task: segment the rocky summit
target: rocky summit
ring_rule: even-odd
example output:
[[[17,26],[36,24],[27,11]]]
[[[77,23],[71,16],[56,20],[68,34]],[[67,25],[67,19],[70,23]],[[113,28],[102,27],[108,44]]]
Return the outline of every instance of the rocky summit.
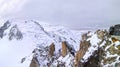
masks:
[[[116,38],[120,36],[120,30],[119,32],[120,26],[119,24],[111,27],[109,31],[105,30],[88,31],[78,30],[71,30],[62,26],[53,26],[46,23],[30,20],[29,21],[21,20],[11,20],[7,21],[2,23],[4,23],[0,28],[0,41],[1,45],[0,50],[0,65],[2,65],[2,67],[120,67],[120,39]]]

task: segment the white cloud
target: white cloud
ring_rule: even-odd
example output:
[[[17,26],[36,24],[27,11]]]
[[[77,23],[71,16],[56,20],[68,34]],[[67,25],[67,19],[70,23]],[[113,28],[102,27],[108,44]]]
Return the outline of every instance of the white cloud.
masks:
[[[27,1],[28,0],[0,0],[0,16],[2,16],[12,13],[16,13],[14,12],[20,11]]]
[[[119,23],[120,21],[120,1],[118,0],[0,0],[0,16],[4,17],[8,19],[33,19],[41,21],[48,22],[52,24],[58,24],[74,28],[86,27],[91,26],[89,27],[97,26],[95,25],[102,27],[102,26],[105,27],[110,25]]]

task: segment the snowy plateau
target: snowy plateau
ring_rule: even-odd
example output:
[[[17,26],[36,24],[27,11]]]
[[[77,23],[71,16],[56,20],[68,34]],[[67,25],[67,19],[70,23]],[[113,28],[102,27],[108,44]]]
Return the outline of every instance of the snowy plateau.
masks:
[[[119,67],[120,63],[120,41],[118,40],[113,39],[109,34],[107,30],[101,30],[93,31],[95,30],[90,31],[86,30],[73,30],[66,28],[62,26],[57,25],[57,26],[52,25],[42,22],[30,20],[29,21],[21,20],[8,20],[10,21],[2,22],[2,25],[0,25],[0,67]]]

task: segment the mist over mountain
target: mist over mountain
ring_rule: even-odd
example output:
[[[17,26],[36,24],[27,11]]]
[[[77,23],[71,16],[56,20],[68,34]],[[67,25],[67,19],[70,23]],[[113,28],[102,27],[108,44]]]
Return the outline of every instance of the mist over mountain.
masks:
[[[120,12],[120,1],[118,0],[0,0],[0,67],[119,67],[120,65]]]
[[[66,26],[73,29],[77,29],[90,27],[105,28],[110,26],[114,24],[118,24],[120,21],[120,16],[119,11],[120,13],[120,4],[119,6],[120,1],[118,0],[99,0],[101,1],[95,0],[90,0],[92,1],[86,0],[74,0],[76,1],[70,0],[65,0],[67,1],[61,0],[56,0],[58,1],[52,0],[22,0],[24,1],[18,0],[9,0],[11,1],[5,0],[1,0],[0,3],[0,14],[1,18],[14,19],[27,19],[32,20],[30,19],[42,21],[55,25],[59,25]]]

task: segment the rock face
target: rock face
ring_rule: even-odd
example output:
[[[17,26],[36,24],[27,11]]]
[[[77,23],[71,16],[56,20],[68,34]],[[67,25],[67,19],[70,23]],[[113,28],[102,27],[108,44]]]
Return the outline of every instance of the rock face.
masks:
[[[119,67],[119,64],[120,62],[115,62],[118,61],[119,61],[120,55],[120,44],[119,40],[114,38],[110,36],[109,38],[108,36],[109,34],[106,35],[105,31],[100,30],[96,31],[96,33],[91,33],[88,38],[88,34],[90,34],[90,33],[84,34],[82,36],[82,40],[80,42],[79,48],[76,52],[75,50],[74,52],[75,48],[73,48],[69,45],[68,41],[64,41],[63,40],[62,45],[60,43],[60,47],[61,45],[63,47],[61,48],[59,53],[56,53],[55,50],[56,50],[55,48],[56,44],[54,43],[53,43],[49,46],[42,48],[44,47],[39,47],[39,49],[34,53],[37,53],[36,56],[37,54],[36,58],[33,58],[31,63],[30,66],[31,67],[39,67],[37,66],[42,67],[40,66],[45,67],[68,67],[66,66],[71,67],[116,67],[114,66]],[[72,53],[76,55],[74,57],[72,54]],[[43,64],[42,61],[45,61]],[[87,61],[86,59],[87,56]],[[39,60],[39,64],[38,62]],[[68,66],[69,65],[71,66]]]
[[[50,48],[49,51],[49,56],[52,57],[54,55],[55,47],[54,43],[52,43],[49,48]]]
[[[18,29],[17,25],[14,25],[10,30],[9,36],[9,40],[13,40],[11,39],[16,38],[17,40],[21,40],[23,37],[23,36],[20,30]]]
[[[21,40],[23,37],[22,32],[19,30],[17,25],[12,26],[10,22],[8,21],[6,21],[3,26],[0,27],[0,38],[3,38],[4,34],[5,35],[4,31],[8,29],[9,28],[10,28],[9,35],[8,33],[9,39],[10,40],[12,40],[14,38],[18,40]],[[11,26],[13,27],[10,27]]]
[[[119,49],[120,45],[120,41],[117,39],[113,37],[108,37],[106,35],[104,40],[102,40],[106,43],[104,43],[105,45],[100,48],[103,50],[99,56],[100,60],[99,61],[101,64],[100,63],[101,67],[119,67],[120,59],[120,50]]]
[[[106,32],[99,30],[98,29],[97,34],[98,38],[102,40],[104,37],[104,33]]]
[[[80,47],[79,51],[83,49],[85,50],[83,51],[87,51],[87,50],[90,45],[90,42],[85,40],[83,41],[81,41],[80,46]]]
[[[115,66],[116,67],[120,67],[120,63],[116,63]]]
[[[31,62],[29,67],[40,67],[36,57],[33,57],[32,61]]]
[[[67,45],[65,41],[63,42],[62,43],[62,55],[64,58],[67,54]]]
[[[94,52],[92,56],[91,55],[87,62],[86,61],[83,65],[83,67],[100,67],[99,62],[99,51],[98,50]]]
[[[111,26],[109,30],[109,34],[112,35],[120,36],[120,24],[113,26]]]
[[[80,61],[88,49],[89,45],[90,47],[90,42],[85,40],[83,41],[81,41],[80,46],[79,52],[78,50],[75,57],[75,63],[76,65],[74,66],[79,67],[80,63]]]
[[[0,38],[3,38],[4,32],[5,30],[9,28],[11,24],[10,23],[8,20],[1,28],[0,26]]]

